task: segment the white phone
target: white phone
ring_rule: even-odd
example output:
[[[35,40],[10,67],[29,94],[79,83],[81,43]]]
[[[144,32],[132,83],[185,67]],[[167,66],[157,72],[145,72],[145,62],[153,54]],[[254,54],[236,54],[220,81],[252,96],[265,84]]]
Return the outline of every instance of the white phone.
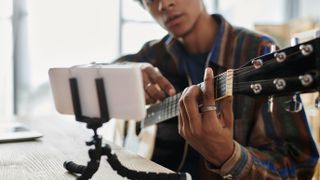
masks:
[[[108,108],[109,116],[111,118],[140,120],[144,119],[146,114],[143,84],[141,72],[139,67],[132,65],[102,65],[98,65],[80,66],[76,66],[68,68],[53,68],[49,69],[49,78],[56,109],[60,114],[74,114],[74,112],[69,81],[70,78],[75,78],[77,79],[82,115],[89,117],[101,117],[100,113],[98,97],[95,81],[96,78],[101,78],[103,79]]]

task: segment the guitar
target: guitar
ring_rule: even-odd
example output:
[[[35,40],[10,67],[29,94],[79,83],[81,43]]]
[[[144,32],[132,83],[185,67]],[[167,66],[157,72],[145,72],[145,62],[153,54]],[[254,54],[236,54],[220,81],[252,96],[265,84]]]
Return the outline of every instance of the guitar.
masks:
[[[309,92],[320,91],[320,38],[318,38],[283,49],[252,59],[248,63],[237,69],[230,69],[216,76],[214,81],[215,97],[217,101],[229,96],[237,94],[242,94],[250,96],[275,96],[294,95]],[[125,143],[125,147],[137,152],[139,155],[150,159],[153,151],[153,147],[155,139],[156,125],[178,115],[178,103],[181,93],[179,93],[174,96],[168,97],[163,101],[148,108],[146,118],[140,122],[135,122],[135,126],[129,126],[128,135]],[[139,146],[132,143],[139,140]],[[200,82],[199,87],[203,88],[204,84]],[[319,104],[320,106],[320,98],[317,98]],[[134,135],[135,134],[139,135],[139,137]]]

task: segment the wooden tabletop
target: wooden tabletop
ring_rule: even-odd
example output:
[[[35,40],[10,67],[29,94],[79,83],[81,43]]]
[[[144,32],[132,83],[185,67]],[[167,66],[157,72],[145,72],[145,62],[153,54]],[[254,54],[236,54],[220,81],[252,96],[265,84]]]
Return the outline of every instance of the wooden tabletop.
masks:
[[[63,162],[67,160],[71,160],[79,164],[86,165],[89,159],[87,151],[90,147],[86,146],[85,142],[91,139],[93,132],[85,127],[85,124],[77,122],[72,118],[65,118],[60,116],[54,117],[47,117],[20,117],[16,119],[26,125],[26,126],[42,133],[43,137],[37,140],[33,141],[6,143],[0,144],[0,180],[20,180],[24,179],[37,180],[55,180],[76,179],[76,176],[68,173],[63,166]],[[131,169],[143,171],[164,172],[171,172],[171,171],[159,165],[127,151],[117,146],[110,144],[120,160],[122,164]],[[110,166],[105,160],[107,156],[103,156],[98,170],[95,174],[92,179],[104,179],[121,180],[126,179],[119,176]]]

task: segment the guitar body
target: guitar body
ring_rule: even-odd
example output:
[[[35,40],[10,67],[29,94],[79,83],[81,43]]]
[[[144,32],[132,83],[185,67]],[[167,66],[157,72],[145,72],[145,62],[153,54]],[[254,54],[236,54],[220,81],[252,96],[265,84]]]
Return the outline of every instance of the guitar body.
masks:
[[[124,144],[124,148],[137,154],[145,158],[150,160],[152,156],[154,150],[156,135],[157,131],[157,127],[156,125],[152,125],[147,127],[143,129],[137,134],[136,131],[136,121],[128,121],[127,132],[126,139],[125,137]]]

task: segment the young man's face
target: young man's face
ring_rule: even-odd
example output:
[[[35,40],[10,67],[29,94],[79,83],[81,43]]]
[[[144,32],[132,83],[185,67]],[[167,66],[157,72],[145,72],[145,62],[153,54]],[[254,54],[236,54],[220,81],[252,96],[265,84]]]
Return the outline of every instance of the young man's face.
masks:
[[[197,20],[204,11],[204,8],[202,0],[142,0],[145,6],[156,21],[165,29],[175,37],[182,37],[192,30]]]

